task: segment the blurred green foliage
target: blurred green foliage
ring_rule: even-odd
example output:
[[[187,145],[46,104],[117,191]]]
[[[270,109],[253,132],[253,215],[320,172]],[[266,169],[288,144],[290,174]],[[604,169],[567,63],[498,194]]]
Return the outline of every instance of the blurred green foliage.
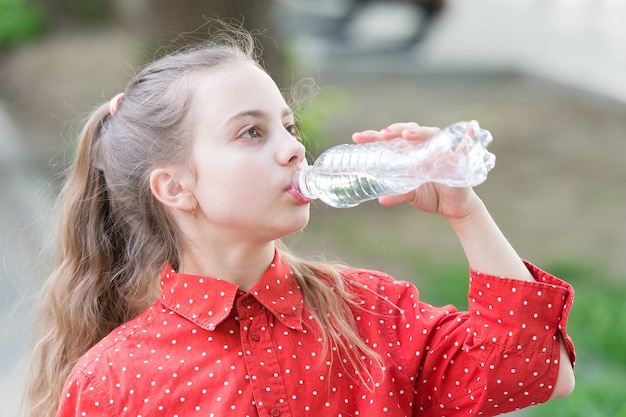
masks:
[[[47,28],[48,20],[46,14],[41,8],[34,5],[26,0],[0,0],[0,49],[4,49],[18,44],[35,37],[42,33]]]
[[[107,22],[111,15],[110,11],[111,5],[106,0],[0,0],[0,49],[10,48],[41,35],[45,31],[53,26],[64,27],[76,25],[85,27],[100,23]]]
[[[334,144],[333,138],[329,137],[330,128],[328,122],[334,114],[340,113],[347,104],[347,97],[345,93],[338,89],[334,89],[325,87],[321,92],[316,92],[317,88],[313,80],[305,80],[294,87],[297,91],[295,91],[296,101],[303,100],[303,102],[296,107],[298,129],[301,137],[310,153],[315,156]]]
[[[584,361],[592,361],[590,357],[585,358],[584,352],[580,351],[576,374],[576,387],[573,393],[568,397],[554,400],[528,409],[528,417],[535,417],[562,416],[573,417],[626,417],[626,403],[624,399],[624,381],[626,381],[626,367],[615,367],[608,363],[588,363]]]

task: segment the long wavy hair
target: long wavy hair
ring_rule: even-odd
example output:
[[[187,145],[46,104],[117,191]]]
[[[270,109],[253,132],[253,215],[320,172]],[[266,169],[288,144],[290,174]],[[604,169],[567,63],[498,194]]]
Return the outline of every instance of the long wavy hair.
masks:
[[[190,116],[193,95],[192,80],[196,73],[237,61],[258,62],[255,39],[250,33],[230,27],[207,44],[169,54],[149,64],[130,81],[114,118],[107,102],[93,112],[81,133],[76,156],[58,200],[58,226],[56,232],[56,256],[54,268],[43,290],[36,327],[25,405],[27,416],[47,417],[55,414],[64,382],[75,363],[85,352],[115,328],[137,316],[155,300],[159,292],[157,277],[165,264],[179,265],[181,243],[179,230],[150,190],[149,179],[151,171],[172,161],[182,161],[192,170],[190,158],[193,121]],[[378,356],[359,336],[352,311],[358,305],[336,266],[322,262],[306,261],[289,252],[284,245],[279,245],[280,254],[294,272],[304,293],[306,303],[319,324],[326,351],[339,355],[352,366],[363,384],[371,387],[374,363],[381,370],[382,364]]]

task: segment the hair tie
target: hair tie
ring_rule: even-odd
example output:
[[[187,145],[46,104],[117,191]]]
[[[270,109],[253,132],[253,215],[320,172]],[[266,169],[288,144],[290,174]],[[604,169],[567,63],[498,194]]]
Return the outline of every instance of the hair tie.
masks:
[[[118,94],[112,98],[109,104],[109,108],[111,116],[114,116],[123,97],[124,97],[124,93],[120,93]]]

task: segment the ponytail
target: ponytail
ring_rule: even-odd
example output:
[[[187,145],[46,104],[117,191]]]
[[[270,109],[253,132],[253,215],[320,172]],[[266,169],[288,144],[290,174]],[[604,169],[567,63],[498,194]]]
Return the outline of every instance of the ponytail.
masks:
[[[111,116],[107,104],[96,110],[89,119],[81,135],[75,161],[58,199],[58,211],[59,219],[56,237],[58,243],[54,269],[42,292],[44,298],[35,325],[35,344],[30,364],[31,371],[27,394],[27,416],[45,417],[54,415],[64,382],[75,363],[87,350],[117,326],[135,316],[153,300],[157,293],[151,287],[154,274],[144,280],[129,280],[125,283],[120,273],[125,261],[127,250],[123,231],[113,215],[103,172],[95,165],[95,155],[103,126]]]

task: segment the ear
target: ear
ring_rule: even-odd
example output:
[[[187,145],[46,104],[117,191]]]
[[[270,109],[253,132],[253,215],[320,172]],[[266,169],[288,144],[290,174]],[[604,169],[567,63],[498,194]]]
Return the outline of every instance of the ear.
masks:
[[[150,176],[150,185],[153,195],[163,204],[167,207],[185,211],[194,211],[195,198],[192,193],[188,190],[176,179],[171,170],[164,168],[154,169]]]

